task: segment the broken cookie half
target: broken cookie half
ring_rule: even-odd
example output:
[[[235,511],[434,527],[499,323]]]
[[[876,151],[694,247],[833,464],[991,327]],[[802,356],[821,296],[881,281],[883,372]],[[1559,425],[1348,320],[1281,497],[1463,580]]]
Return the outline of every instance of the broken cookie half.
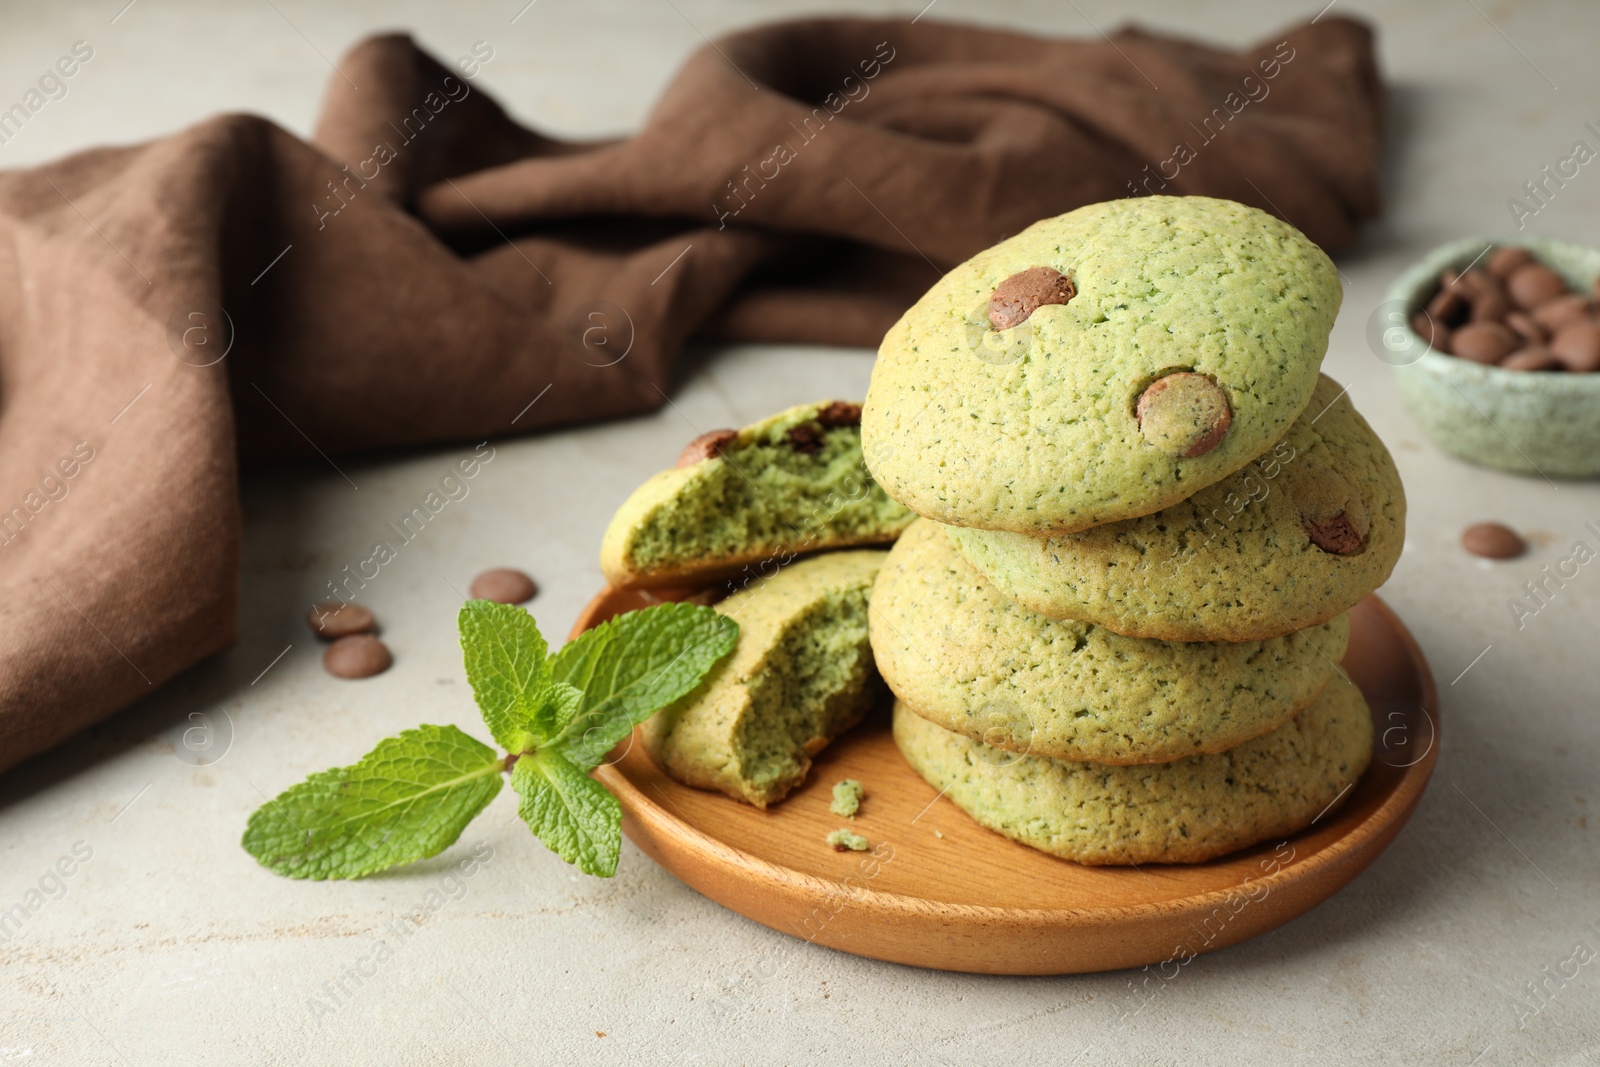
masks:
[[[738,590],[713,607],[739,624],[741,635],[733,653],[720,663],[697,689],[653,716],[641,730],[649,754],[672,778],[694,787],[716,790],[761,808],[780,800],[804,781],[815,755],[887,695],[874,665],[868,637],[868,601],[874,580],[887,553],[878,549],[826,553],[794,564]]]
[[[684,586],[759,577],[802,555],[820,551],[892,542],[915,516],[887,496],[872,478],[862,458],[859,404],[834,400],[794,407],[742,429],[721,429],[699,434],[681,452],[674,467],[654,475],[623,503],[607,528],[601,550],[601,567],[610,585],[620,588]]]

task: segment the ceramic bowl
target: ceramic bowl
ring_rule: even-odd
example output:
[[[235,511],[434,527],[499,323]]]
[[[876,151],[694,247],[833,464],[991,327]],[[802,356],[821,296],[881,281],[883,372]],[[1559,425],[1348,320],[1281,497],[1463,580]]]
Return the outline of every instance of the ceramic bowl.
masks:
[[[1440,246],[1397,277],[1370,324],[1369,341],[1379,358],[1395,366],[1400,394],[1412,416],[1435,442],[1451,453],[1484,466],[1551,477],[1600,478],[1600,373],[1520,372],[1482,365],[1433,350],[1410,328],[1411,317],[1431,298],[1442,270],[1461,270],[1477,260],[1491,241],[1472,236]],[[1580,292],[1589,294],[1600,271],[1600,249],[1550,239],[1512,239],[1492,241],[1493,246],[1513,245],[1525,248]]]

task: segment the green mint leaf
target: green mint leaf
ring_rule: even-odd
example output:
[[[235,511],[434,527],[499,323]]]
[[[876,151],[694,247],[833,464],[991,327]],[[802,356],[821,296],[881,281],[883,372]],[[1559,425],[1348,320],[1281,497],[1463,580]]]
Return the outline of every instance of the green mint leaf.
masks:
[[[638,723],[694,689],[708,673],[737,644],[739,629],[737,622],[707,607],[680,603],[669,603],[629,612],[589,630],[564,646],[550,661],[551,677],[583,692],[579,711],[548,744],[584,770],[595,767]]]
[[[552,681],[546,643],[531,615],[521,607],[474,599],[462,605],[458,623],[466,673],[484,719],[496,741],[509,753],[525,753],[545,743],[568,725],[579,706],[581,695]]]
[[[518,812],[545,845],[587,874],[603,877],[613,877],[619,860],[621,835],[621,807],[615,798],[599,783],[562,755],[547,748],[517,760],[512,770],[511,785],[521,798]]]
[[[264,866],[289,878],[350,879],[435,855],[456,841],[466,826],[500,792],[503,761],[494,750],[452,726],[425,725],[382,741],[356,764],[317,773],[263,805],[251,814],[241,845]]]

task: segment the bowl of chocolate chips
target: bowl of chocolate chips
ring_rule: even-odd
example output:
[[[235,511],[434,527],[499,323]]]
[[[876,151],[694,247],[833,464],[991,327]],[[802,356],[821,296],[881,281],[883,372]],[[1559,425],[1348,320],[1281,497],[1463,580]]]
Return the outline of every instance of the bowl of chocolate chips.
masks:
[[[1600,249],[1536,238],[1497,242],[1469,237],[1437,248],[1396,280],[1374,321],[1373,341],[1380,358],[1396,366],[1400,393],[1415,420],[1441,447],[1468,460],[1490,467],[1552,477],[1600,477]]]

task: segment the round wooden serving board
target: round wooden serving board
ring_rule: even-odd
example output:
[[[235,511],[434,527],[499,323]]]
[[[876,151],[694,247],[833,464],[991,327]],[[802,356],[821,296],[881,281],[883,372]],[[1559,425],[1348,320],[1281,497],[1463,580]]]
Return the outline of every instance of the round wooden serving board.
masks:
[[[1439,710],[1432,675],[1414,639],[1385,603],[1371,596],[1353,611],[1351,642],[1343,666],[1372,705],[1376,749],[1372,766],[1342,805],[1302,833],[1202,864],[1090,868],[1046,855],[980,827],[913,772],[893,744],[885,707],[820,754],[805,785],[766,813],[718,794],[682,786],[661,772],[634,740],[620,746],[595,774],[621,800],[627,837],[674,875],[711,899],[775,930],[857,955],[921,967],[994,974],[1057,974],[1107,970],[1189,959],[1275,928],[1323,901],[1356,876],[1389,844],[1414,810],[1438,757]],[[607,590],[586,606],[573,635],[615,615],[693,592]],[[863,782],[867,798],[854,821],[830,814],[831,784],[847,776]],[[869,852],[835,852],[823,842],[828,832],[845,825],[872,842]]]

